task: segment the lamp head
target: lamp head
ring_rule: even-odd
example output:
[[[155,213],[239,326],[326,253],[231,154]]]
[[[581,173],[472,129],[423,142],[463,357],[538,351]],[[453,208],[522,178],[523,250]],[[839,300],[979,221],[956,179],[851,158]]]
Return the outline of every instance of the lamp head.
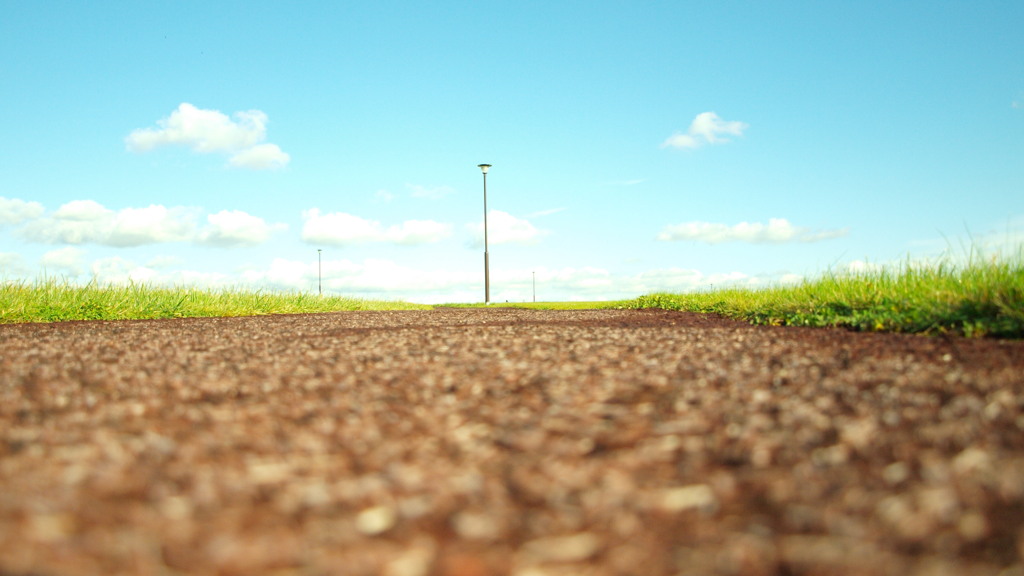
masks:
[[[487,174],[488,170],[491,166],[490,164],[479,164],[478,167],[482,169],[483,174]]]

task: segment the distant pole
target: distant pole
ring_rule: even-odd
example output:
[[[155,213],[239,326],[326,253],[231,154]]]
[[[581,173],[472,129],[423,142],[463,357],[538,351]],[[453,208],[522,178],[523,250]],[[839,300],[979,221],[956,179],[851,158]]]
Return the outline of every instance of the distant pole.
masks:
[[[489,261],[488,244],[487,221],[487,174],[491,165],[487,164],[479,164],[478,167],[482,170],[483,176],[483,189],[484,211],[484,242],[485,246],[484,259],[485,285],[485,304],[489,304],[490,299],[489,278]]]
[[[322,296],[322,259],[321,257],[322,249],[318,249],[318,288],[320,296]]]
[[[535,271],[531,274],[533,274],[533,302],[536,303],[536,275]]]

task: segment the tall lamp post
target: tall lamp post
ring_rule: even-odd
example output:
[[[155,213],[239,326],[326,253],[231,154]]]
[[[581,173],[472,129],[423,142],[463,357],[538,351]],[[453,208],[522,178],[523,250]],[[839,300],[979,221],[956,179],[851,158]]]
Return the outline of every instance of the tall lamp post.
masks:
[[[319,295],[322,296],[322,259],[321,257],[322,249],[318,249],[318,285]]]
[[[487,174],[491,165],[487,164],[479,164],[478,166],[482,171],[483,175],[484,221],[484,242],[485,246],[484,259],[485,285],[485,304],[489,304],[490,299],[489,280],[489,260],[488,245],[487,222],[487,198],[486,194],[487,188]]]

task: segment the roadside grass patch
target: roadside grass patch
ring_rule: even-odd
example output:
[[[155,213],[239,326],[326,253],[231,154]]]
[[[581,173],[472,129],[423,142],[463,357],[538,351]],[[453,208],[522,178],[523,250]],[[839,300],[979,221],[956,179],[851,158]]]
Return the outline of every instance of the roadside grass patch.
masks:
[[[715,313],[759,324],[824,327],[835,326],[856,330],[925,333],[951,333],[974,337],[986,336],[1010,338],[1024,338],[1024,257],[1008,260],[973,261],[963,267],[943,263],[931,266],[906,263],[896,270],[882,269],[877,271],[831,274],[793,286],[780,286],[754,290],[729,289],[712,292],[681,294],[660,293],[642,296],[628,303],[629,308],[657,308]]]
[[[7,282],[0,284],[0,323],[47,322],[78,320],[111,320],[233,316],[366,310],[427,309],[431,307],[402,302],[380,301],[305,293],[264,292],[259,290],[231,289],[218,290],[177,287],[161,287],[142,284],[114,285],[100,285],[95,282],[81,285],[49,279],[33,282]]]
[[[512,308],[556,310],[657,308],[719,314],[757,324],[847,328],[855,330],[939,334],[948,333],[976,337],[1024,338],[1024,247],[1013,259],[972,259],[967,265],[906,263],[899,267],[856,272],[832,273],[799,284],[758,289],[722,289],[710,292],[682,293],[656,293],[622,301],[446,304],[441,307]],[[160,287],[143,284],[103,285],[94,282],[84,285],[50,279],[35,281],[0,282],[0,323],[236,316],[364,310],[431,309],[428,305],[301,293],[266,292],[261,290]]]

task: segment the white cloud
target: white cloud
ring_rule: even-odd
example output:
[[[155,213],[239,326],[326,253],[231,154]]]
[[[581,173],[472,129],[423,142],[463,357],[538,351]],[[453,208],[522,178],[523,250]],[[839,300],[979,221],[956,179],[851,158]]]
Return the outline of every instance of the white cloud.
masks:
[[[998,230],[994,229],[980,235],[971,238],[971,249],[965,251],[972,254],[968,257],[987,259],[1001,259],[1024,258],[1024,214],[1008,219],[1005,228]]]
[[[434,267],[424,270],[404,266],[388,260],[368,259],[360,263],[344,260],[324,259],[319,269],[317,261],[296,261],[277,258],[264,270],[250,270],[244,274],[245,282],[251,285],[283,290],[316,291],[321,268],[324,291],[329,293],[368,296],[378,298],[439,302],[452,301],[450,296],[464,287],[477,281],[478,275],[439,269]]]
[[[406,184],[406,187],[411,191],[410,195],[415,198],[423,198],[436,200],[455,193],[455,189],[449,186],[424,186],[420,185]]]
[[[179,207],[169,208],[155,204],[144,208],[126,208],[115,212],[92,200],[78,200],[64,204],[50,216],[39,218],[26,224],[20,231],[21,235],[33,241],[55,244],[76,244],[92,243],[120,247],[138,246],[148,244],[189,240],[195,232],[195,217],[194,210]]]
[[[269,224],[261,218],[236,210],[226,210],[206,216],[208,225],[200,230],[197,221],[201,210],[194,208],[156,205],[140,208],[130,207],[114,211],[92,200],[76,200],[64,204],[51,214],[33,210],[37,217],[15,230],[15,234],[32,241],[43,243],[76,245],[93,244],[116,247],[131,247],[154,244],[186,242],[223,247],[255,245],[267,241],[273,232],[287,228],[285,224]]]
[[[532,269],[520,269],[516,270],[500,269],[492,271],[491,282],[492,300],[498,302],[504,301],[519,302],[532,300],[535,280],[538,301],[580,301],[625,299],[658,292],[689,292],[730,287],[759,287],[800,281],[803,277],[793,274],[783,273],[752,276],[738,271],[707,274],[698,270],[676,268],[654,269],[631,275],[619,275],[602,268],[590,267],[552,269],[540,267]],[[461,299],[434,300],[433,302],[473,301],[482,299],[482,293],[469,289],[469,296]],[[471,278],[468,286],[481,283],[479,278]],[[416,301],[427,302],[414,296],[409,296]]]
[[[410,245],[416,245],[436,242],[450,235],[452,230],[450,225],[428,220],[408,220],[397,226],[390,226],[385,234],[386,239],[397,244]]]
[[[367,259],[360,264],[344,261],[337,262],[327,270],[338,271],[327,283],[334,291],[347,292],[386,294],[393,291],[400,294],[428,293],[440,290],[448,290],[457,285],[466,278],[462,275],[434,268],[425,270],[401,265],[391,261],[378,259]]]
[[[156,261],[143,265],[119,256],[96,259],[90,266],[92,277],[102,284],[146,283],[154,285],[193,286],[201,288],[224,288],[316,292],[320,271],[325,293],[369,298],[431,303],[483,301],[483,275],[476,266],[462,267],[454,263],[439,267],[433,263],[411,266],[388,260],[368,259],[359,262],[342,259],[324,258],[320,267],[316,257],[301,260],[275,259],[266,265],[241,272],[205,272],[177,268],[184,262]],[[523,302],[532,299],[535,278],[538,300],[572,301],[623,299],[659,291],[684,292],[731,286],[754,287],[799,280],[799,276],[782,274],[751,276],[738,272],[710,274],[684,269],[656,269],[633,275],[621,275],[602,268],[584,267],[511,269],[500,267],[491,269],[491,294],[493,302]],[[55,250],[50,259],[75,265],[74,253],[66,251],[61,259]],[[0,255],[0,262],[17,260],[17,255]]]
[[[4,197],[0,197],[0,225],[17,225],[22,223],[39,217],[44,213],[44,207],[40,203],[32,201],[27,202],[19,199],[9,199]]]
[[[235,167],[249,168],[256,170],[275,169],[284,167],[290,162],[290,155],[284,152],[276,144],[260,144],[241,151],[233,156],[229,160],[229,164]]]
[[[259,110],[236,112],[233,119],[217,110],[205,110],[183,102],[168,118],[157,121],[159,128],[147,128],[134,130],[125,139],[127,150],[134,152],[146,152],[161,146],[178,145],[187,147],[199,153],[231,153],[230,165],[258,170],[284,167],[291,158],[274,144],[261,144],[266,138],[267,115]]]
[[[715,112],[703,112],[696,116],[685,134],[677,132],[663,142],[661,147],[682,148],[697,148],[706,144],[719,144],[729,142],[728,136],[741,136],[749,126],[743,122],[722,120]]]
[[[545,269],[511,271],[497,275],[497,279],[492,279],[492,291],[500,294],[494,300],[527,301],[533,298],[533,272],[536,273],[537,301],[577,301],[625,299],[658,292],[682,293],[729,287],[759,287],[784,283],[798,282],[802,277],[786,273],[752,276],[741,272],[705,273],[698,270],[676,268],[654,269],[631,275],[619,275],[600,268],[587,267],[583,268]]]
[[[248,148],[264,140],[267,117],[263,112],[256,110],[235,113],[236,121],[231,120],[228,116],[216,110],[202,110],[188,103],[182,103],[168,118],[158,121],[159,129],[148,128],[134,130],[126,139],[128,150],[135,152],[144,152],[165,145],[183,145],[201,153],[216,152],[228,152]]]
[[[8,253],[0,252],[0,280],[11,279],[21,277],[27,277],[30,273],[30,269],[25,263],[21,255],[16,253]]]
[[[302,240],[311,244],[341,246],[365,243],[380,242],[408,245],[424,244],[437,242],[451,234],[451,225],[428,220],[411,220],[386,228],[379,222],[340,212],[321,214],[318,208],[303,211],[304,226],[302,232]]]
[[[91,273],[96,282],[103,284],[154,283],[158,279],[159,273],[153,269],[138,265],[131,261],[118,256],[95,260],[91,266]]]
[[[308,290],[311,284],[315,285],[317,272],[316,263],[292,261],[279,258],[275,258],[267,270],[250,270],[243,274],[246,283],[253,285],[268,285],[276,289],[293,290]]]
[[[306,242],[313,244],[335,245],[339,246],[364,243],[375,241],[380,235],[381,226],[379,222],[366,220],[350,214],[340,212],[321,214],[319,208],[313,208],[302,212],[304,223],[301,237]]]
[[[693,136],[687,134],[675,133],[664,141],[661,147],[684,148],[696,148],[702,145],[703,143]]]
[[[137,246],[147,244],[186,241],[192,239],[195,232],[195,211],[187,208],[179,207],[168,208],[161,205],[151,205],[145,208],[125,208],[118,211],[114,217],[113,227],[104,243],[113,246]]]
[[[92,279],[100,284],[124,285],[130,283],[154,285],[208,288],[237,288],[239,284],[237,276],[216,272],[202,272],[191,270],[159,270],[157,265],[140,265],[133,261],[119,256],[97,259],[90,266]]]
[[[186,263],[186,260],[178,256],[160,255],[152,258],[147,262],[146,266],[150,268],[157,269],[172,268],[170,267],[179,266]]]
[[[752,283],[754,278],[740,272],[705,274],[698,270],[677,268],[655,269],[628,276],[619,276],[600,268],[587,267],[578,269],[570,268],[551,270],[541,268],[536,271],[538,300],[556,299],[561,300],[624,299],[657,292],[686,292],[706,288],[713,284],[721,286]],[[521,294],[532,279],[529,272],[521,271],[513,284]]]
[[[1024,261],[1024,214],[1009,215],[1004,221],[980,232],[969,230],[963,234],[945,235],[940,238],[916,239],[909,243],[914,247],[915,259],[924,263],[966,265],[970,263],[992,260],[1013,260]],[[898,266],[906,263],[902,260],[887,264]]]
[[[838,270],[840,274],[862,275],[865,274],[875,274],[883,271],[886,267],[883,265],[862,260],[854,260],[847,263]]]
[[[62,243],[66,244],[101,243],[109,233],[114,219],[114,212],[91,200],[76,200],[63,205],[50,216],[36,219],[30,222],[20,231],[21,235],[33,241],[57,244]]]
[[[68,246],[50,251],[44,254],[40,260],[40,264],[46,269],[48,273],[54,270],[66,274],[67,276],[76,277],[80,275],[84,272],[85,266],[83,259],[85,252],[78,248],[72,246]]]
[[[227,247],[234,246],[251,246],[260,244],[268,240],[274,231],[288,228],[283,224],[269,224],[263,219],[238,210],[223,210],[215,214],[207,215],[208,226],[198,235],[198,242],[204,244]]]
[[[63,205],[54,213],[54,217],[66,221],[78,221],[87,222],[105,218],[114,213],[100,204],[92,200],[74,200]]]
[[[767,224],[742,222],[731,226],[725,224],[696,221],[667,226],[659,234],[657,238],[663,241],[674,241],[691,240],[714,244],[729,242],[743,242],[759,244],[765,243],[774,244],[794,242],[808,243],[845,236],[849,229],[842,229],[815,231],[805,227],[794,226],[787,219],[771,218]]]
[[[322,263],[322,280],[325,293],[343,294],[374,298],[395,299],[425,303],[463,302],[482,301],[484,294],[483,277],[480,271],[440,269],[435,266],[422,269],[399,264],[388,260],[368,259],[361,262],[326,259]],[[606,270],[588,267],[552,270],[541,268],[534,270],[509,270],[501,268],[492,270],[492,301],[525,301],[532,297],[532,276],[535,271],[539,293],[550,295],[557,292],[561,300],[581,300],[601,298],[610,293],[622,298],[628,295],[617,293],[619,281]],[[245,274],[245,282],[250,285],[283,290],[316,291],[318,282],[317,260],[303,261],[275,259],[267,270],[251,270]]]
[[[531,245],[537,243],[541,238],[550,232],[538,229],[527,220],[518,218],[506,212],[491,209],[488,214],[487,230],[488,244],[492,245],[509,244]],[[467,229],[473,234],[472,246],[484,246],[484,226],[481,222],[467,225]]]
[[[754,286],[764,284],[766,279],[736,271],[707,274],[698,270],[692,269],[670,268],[666,269],[656,269],[643,272],[630,278],[631,288],[630,293],[638,295],[660,292],[688,292],[715,287],[740,286]]]

